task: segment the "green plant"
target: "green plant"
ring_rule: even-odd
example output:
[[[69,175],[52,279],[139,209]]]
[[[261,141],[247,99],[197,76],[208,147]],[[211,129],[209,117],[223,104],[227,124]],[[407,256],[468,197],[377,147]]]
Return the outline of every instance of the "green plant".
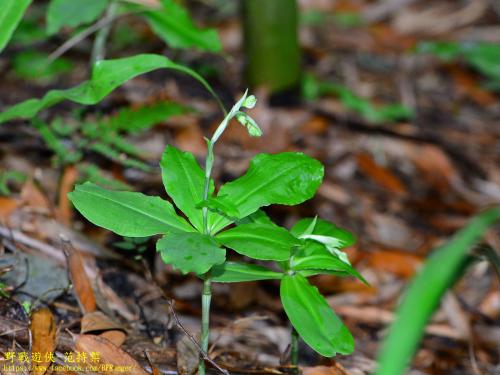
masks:
[[[366,283],[364,279],[351,265],[342,249],[355,243],[355,238],[351,233],[327,221],[316,218],[300,219],[289,231],[274,224],[261,210],[239,222],[237,227],[222,232],[215,237],[218,242],[250,258],[264,260],[276,260],[278,271],[247,263],[228,262],[212,267],[213,282],[237,282],[261,280],[280,280],[280,296],[286,313],[293,326],[291,338],[292,348],[292,364],[297,366],[297,332],[308,345],[323,356],[331,357],[337,353],[348,354],[354,350],[354,341],[348,330],[342,323],[316,288],[309,283],[307,278],[319,274],[327,274],[341,276],[354,276]],[[252,244],[241,238],[252,238]]]
[[[427,54],[431,54],[436,56],[444,62],[449,62],[461,59],[489,79],[488,85],[498,89],[500,86],[500,46],[498,43],[476,42],[444,42],[446,41],[432,42],[428,41],[419,43],[416,49],[416,53]]]
[[[469,266],[474,263],[475,257],[469,252],[487,229],[496,222],[500,221],[500,207],[488,209],[476,217],[465,227],[456,234],[454,238],[436,250],[427,260],[422,268],[409,286],[396,314],[396,319],[392,325],[379,354],[377,375],[399,375],[403,373],[410,359],[417,348],[419,342],[424,333],[425,325],[439,305],[440,300],[446,291],[453,286]],[[489,256],[498,273],[499,261],[496,252],[490,252]]]
[[[11,194],[10,184],[18,184],[22,183],[27,179],[26,175],[21,172],[13,170],[8,171],[0,171],[0,195],[4,195],[7,196]]]
[[[247,128],[251,136],[260,136],[261,132],[257,125],[241,108],[252,108],[256,99],[245,94],[233,107],[207,142],[208,151],[204,170],[200,168],[192,154],[167,146],[161,161],[163,183],[167,192],[179,210],[185,214],[189,222],[177,215],[173,206],[160,198],[146,196],[139,193],[109,191],[89,183],[77,186],[69,196],[76,208],[91,222],[124,236],[141,237],[163,234],[156,246],[163,260],[184,273],[193,272],[203,278],[201,347],[206,351],[208,347],[209,329],[209,311],[211,300],[211,283],[271,279],[281,279],[281,296],[285,310],[296,330],[311,347],[323,355],[332,356],[338,353],[348,354],[354,349],[352,336],[316,289],[305,278],[319,273],[360,276],[351,266],[340,249],[353,243],[351,234],[323,220],[305,219],[298,222],[290,232],[274,224],[259,211],[260,207],[272,204],[298,204],[312,197],[322,181],[323,167],[319,162],[300,153],[260,154],[255,157],[245,175],[222,186],[216,195],[211,173],[214,161],[214,146],[233,117]],[[227,262],[224,247],[253,259],[277,261],[281,269],[280,273],[252,264]],[[204,366],[200,364],[200,373],[204,374]],[[128,221],[116,220],[126,216]],[[235,222],[235,227],[225,229]]]
[[[414,115],[413,110],[401,104],[375,105],[371,102],[359,96],[344,86],[334,83],[324,81],[320,81],[312,75],[308,74],[304,78],[302,82],[302,95],[307,100],[312,101],[322,96],[329,95],[333,95],[337,96],[345,107],[357,113],[368,121],[377,124],[387,122],[391,122],[399,120],[411,119]]]

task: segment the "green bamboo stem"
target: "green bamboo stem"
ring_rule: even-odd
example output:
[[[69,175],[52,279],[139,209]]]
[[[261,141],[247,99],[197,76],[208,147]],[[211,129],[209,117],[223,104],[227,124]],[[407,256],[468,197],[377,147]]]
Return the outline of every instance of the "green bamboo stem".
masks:
[[[299,85],[300,75],[300,50],[298,40],[298,13],[296,0],[243,0],[243,26],[245,51],[247,59],[246,76],[248,82],[251,87],[263,86],[275,93],[292,89]]]

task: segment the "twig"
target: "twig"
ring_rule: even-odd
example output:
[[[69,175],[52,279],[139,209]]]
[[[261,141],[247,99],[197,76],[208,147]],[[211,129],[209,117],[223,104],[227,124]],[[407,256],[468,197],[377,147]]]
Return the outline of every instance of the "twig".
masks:
[[[113,22],[118,18],[127,15],[123,14],[118,16],[114,15],[105,16],[78,34],[68,40],[59,47],[53,52],[49,55],[48,59],[48,63],[52,62],[61,56],[69,50],[95,32],[106,26],[107,26]]]
[[[64,260],[64,256],[62,252],[56,248],[47,244],[32,238],[31,238],[19,231],[4,227],[5,226],[0,225],[0,237],[11,239],[11,240],[40,251],[48,255],[61,262],[65,261]]]
[[[222,374],[226,375],[230,375],[228,371],[222,368],[213,361],[206,352],[202,349],[200,345],[197,341],[192,335],[189,331],[187,331],[180,321],[176,313],[173,305],[173,301],[165,297],[170,309],[171,314],[173,317],[177,325],[196,347],[203,359],[207,361],[217,370]]]

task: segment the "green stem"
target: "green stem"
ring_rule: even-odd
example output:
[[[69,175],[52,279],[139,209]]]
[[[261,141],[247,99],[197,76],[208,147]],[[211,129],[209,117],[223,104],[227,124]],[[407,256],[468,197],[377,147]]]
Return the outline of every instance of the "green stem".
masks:
[[[211,299],[211,279],[209,273],[206,273],[204,279],[202,297],[202,322],[201,343],[201,347],[204,352],[208,354],[209,336],[210,331],[209,326],[209,319]],[[202,358],[199,365],[199,375],[205,375],[205,364]]]
[[[202,316],[201,339],[201,347],[204,352],[208,354],[208,349],[210,330],[210,315],[211,293],[211,283],[210,272],[208,272],[203,276],[202,307]],[[212,170],[214,157],[213,150],[214,143],[211,139],[208,143],[207,158],[206,157],[205,174],[204,200],[208,199],[210,187],[211,174]],[[208,208],[204,207],[202,212],[203,216],[203,225],[205,234],[209,234],[210,230],[208,226]],[[199,375],[205,375],[206,372],[204,359],[200,357],[199,370]]]
[[[106,51],[106,43],[111,27],[111,22],[106,24],[99,30],[95,37],[92,50],[91,61],[92,66],[96,62],[104,59]],[[105,18],[108,19],[112,19],[114,18],[118,8],[118,2],[112,1],[109,5],[106,11]]]
[[[294,368],[293,369],[293,373],[294,375],[298,375],[299,373],[298,360],[298,353],[299,355],[298,347],[299,337],[297,331],[292,326],[291,337],[291,364]]]

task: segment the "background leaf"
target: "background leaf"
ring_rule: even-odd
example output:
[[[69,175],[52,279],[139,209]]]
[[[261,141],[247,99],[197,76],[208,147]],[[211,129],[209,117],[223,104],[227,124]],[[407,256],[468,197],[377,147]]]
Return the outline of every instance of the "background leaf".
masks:
[[[30,4],[32,0],[2,0],[0,3],[0,52],[3,50],[9,41],[22,18],[26,10]]]
[[[320,162],[302,153],[285,152],[278,154],[260,154],[254,157],[250,163],[250,167],[245,175],[222,186],[218,194],[217,199],[227,200],[237,207],[240,213],[240,219],[253,213],[263,206],[273,204],[296,205],[312,197],[321,183],[323,176],[323,167]],[[228,225],[232,221],[221,217],[209,224],[213,234]]]
[[[285,229],[278,226],[268,226],[260,224],[243,224],[220,233],[215,237],[217,241],[225,246],[234,250],[240,254],[245,255],[253,259],[282,261],[290,258],[291,247],[300,245],[300,242]]]
[[[437,307],[444,293],[451,287],[464,271],[468,262],[468,252],[487,228],[500,219],[500,208],[496,207],[485,211],[473,220],[456,234],[453,239],[436,250],[428,259],[409,287],[397,312],[397,317],[391,327],[388,335],[379,354],[377,375],[398,375],[403,373],[424,332],[425,325]]]
[[[184,48],[195,47],[201,50],[213,52],[220,52],[221,46],[217,33],[215,29],[201,29],[195,26],[189,14],[183,7],[172,0],[160,0],[163,6],[162,9],[147,12],[143,15],[155,33],[167,43],[170,47],[177,48]]]
[[[197,274],[203,274],[210,270],[214,265],[223,263],[225,260],[225,250],[219,247],[212,237],[201,233],[193,232],[195,233],[177,233],[169,234],[163,237],[157,243],[157,251],[159,251],[163,260],[166,264],[172,264],[173,267],[180,270],[185,274],[189,272],[193,272]]]
[[[63,26],[75,27],[95,21],[105,9],[108,3],[108,0],[51,0],[47,12],[47,33],[50,35],[57,33]]]
[[[108,119],[108,126],[115,130],[120,130],[132,134],[136,134],[144,131],[159,123],[164,121],[170,117],[176,115],[180,115],[189,111],[189,109],[179,104],[171,102],[160,102],[147,105],[145,105],[138,108],[125,108],[120,110],[113,116]]]
[[[212,281],[219,282],[224,282],[228,283],[233,282],[243,282],[263,280],[280,279],[283,277],[283,273],[276,272],[264,267],[252,264],[233,262],[226,262],[223,264],[214,266],[211,270],[211,275]]]
[[[119,59],[98,61],[93,67],[91,79],[82,83],[78,86],[65,90],[51,90],[42,99],[30,99],[21,103],[17,104],[0,114],[0,123],[17,118],[32,118],[41,110],[52,106],[64,100],[69,100],[80,104],[91,105],[95,104],[99,102],[116,88],[131,79],[137,76],[157,69],[164,68],[176,70],[183,72],[191,76],[201,83],[216,99],[220,103],[218,97],[207,82],[194,71],[184,66],[175,63],[163,56],[151,54],[141,54],[135,56]]]
[[[197,162],[193,154],[181,151],[172,146],[168,145],[165,149],[160,164],[162,171],[162,178],[166,191],[173,200],[175,204],[189,219],[198,231],[203,232],[203,220],[202,209],[196,207],[197,203],[203,199],[204,192],[205,176],[204,172]],[[209,194],[212,194],[214,187],[213,180],[210,187]]]
[[[145,237],[161,233],[195,231],[183,218],[178,216],[170,203],[158,197],[147,196],[141,193],[121,191],[110,191],[88,182],[82,185],[77,185],[74,191],[68,194],[69,198],[80,213],[92,223],[112,231],[120,235],[130,237]]]
[[[346,354],[352,353],[354,349],[354,340],[349,331],[335,314],[324,298],[314,286],[310,285],[305,277],[299,274],[292,275],[285,275],[281,282],[280,292],[281,298],[286,314],[296,330],[306,343],[313,349],[323,356],[330,357],[336,355],[337,353]]]

